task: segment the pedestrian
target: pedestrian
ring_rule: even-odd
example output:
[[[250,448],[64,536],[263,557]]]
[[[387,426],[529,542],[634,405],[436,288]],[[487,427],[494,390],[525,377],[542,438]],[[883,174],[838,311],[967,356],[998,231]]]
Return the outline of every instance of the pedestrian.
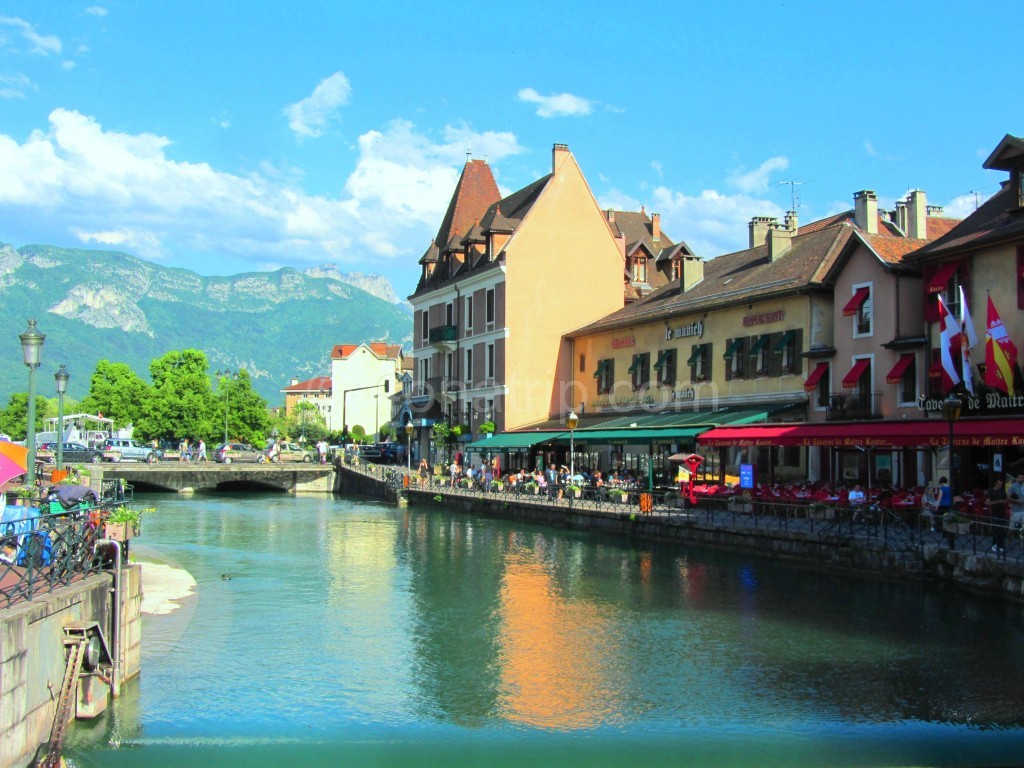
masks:
[[[207,448],[204,440],[201,437],[198,443],[196,459],[197,463],[201,461],[208,464]]]
[[[326,440],[322,439],[317,442],[316,446],[319,457],[319,461],[321,465],[327,464],[327,445]]]
[[[991,551],[996,554],[1003,554],[1005,550],[1005,542],[1007,526],[1007,494],[1003,482],[998,478],[994,483],[992,489],[987,493],[986,504],[992,535],[992,544]]]
[[[1014,481],[1011,483],[1007,492],[1010,506],[1010,526],[1015,529],[1015,532],[1019,532],[1024,524],[1024,472],[1018,472]]]
[[[559,475],[555,463],[551,463],[548,470],[546,471],[545,476],[549,497],[554,498],[558,493],[558,487]]]
[[[419,465],[419,485],[422,487],[426,487],[429,473],[429,467],[425,458],[421,458]]]
[[[179,462],[188,462],[190,457],[189,452],[189,442],[187,438],[183,438],[179,445]]]

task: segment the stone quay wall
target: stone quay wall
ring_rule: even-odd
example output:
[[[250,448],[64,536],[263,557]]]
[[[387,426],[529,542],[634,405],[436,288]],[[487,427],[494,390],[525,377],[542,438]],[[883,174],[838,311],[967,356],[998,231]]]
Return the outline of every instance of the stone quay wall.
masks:
[[[99,623],[109,650],[116,643],[113,624],[113,598],[114,576],[105,572],[0,611],[0,768],[12,768],[30,765],[40,745],[48,741],[66,665],[63,628],[95,621]],[[141,655],[141,566],[131,565],[123,568],[121,577],[122,599],[121,611],[122,625],[120,638],[121,682],[139,674]]]
[[[697,545],[761,555],[805,565],[818,570],[858,576],[913,581],[942,580],[971,591],[999,596],[1024,603],[1024,564],[1015,560],[1002,560],[989,555],[949,549],[945,546],[930,544],[900,551],[876,538],[823,539],[808,532],[704,524],[700,515],[641,515],[633,507],[621,512],[580,508],[487,496],[408,489],[409,507],[436,508],[533,524],[595,531],[634,538]]]

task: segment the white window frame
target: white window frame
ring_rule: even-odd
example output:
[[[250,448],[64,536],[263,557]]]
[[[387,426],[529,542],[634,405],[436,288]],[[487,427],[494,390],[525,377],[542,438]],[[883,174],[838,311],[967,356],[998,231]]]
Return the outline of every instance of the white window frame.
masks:
[[[496,303],[496,290],[493,288],[486,289],[485,299],[486,323],[487,330],[493,330],[495,326],[497,310]]]
[[[872,281],[863,283],[854,284],[852,288],[854,295],[861,288],[868,288],[868,294],[866,299],[861,303],[852,319],[853,321],[852,338],[867,338],[874,336],[874,289]],[[867,322],[868,328],[865,332],[860,330],[865,314],[867,315]]]
[[[473,315],[474,311],[473,296],[471,295],[466,296],[466,314],[465,331],[464,335],[468,337],[473,335],[473,324],[474,320]]]

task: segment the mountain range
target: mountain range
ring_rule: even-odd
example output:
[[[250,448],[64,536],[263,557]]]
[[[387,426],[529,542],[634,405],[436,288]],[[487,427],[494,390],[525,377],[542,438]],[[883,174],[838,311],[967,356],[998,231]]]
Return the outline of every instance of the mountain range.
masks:
[[[412,324],[409,306],[397,302],[392,286],[383,276],[342,272],[331,263],[302,272],[291,268],[208,278],[186,269],[161,266],[121,252],[29,245],[18,248],[0,242],[0,315],[9,331],[0,338],[0,353],[10,364],[0,367],[0,407],[5,406],[11,393],[26,391],[29,384],[18,337],[33,318],[46,336],[37,382],[37,395],[55,396],[53,375],[63,363],[71,375],[67,395],[79,399],[85,395],[99,359],[125,363],[148,382],[150,361],[176,349],[196,348],[208,355],[210,371],[247,369],[255,390],[272,405],[284,403],[281,391],[294,375],[301,379],[330,374],[330,353],[335,344],[382,340],[406,345],[411,339]]]

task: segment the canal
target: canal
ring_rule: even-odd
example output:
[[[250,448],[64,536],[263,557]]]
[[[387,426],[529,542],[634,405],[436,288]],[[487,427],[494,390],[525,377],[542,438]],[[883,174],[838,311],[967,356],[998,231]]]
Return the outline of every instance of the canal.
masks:
[[[141,560],[187,570],[197,588],[175,611],[144,617],[142,674],[102,719],[73,727],[65,753],[74,766],[554,766],[991,766],[1020,764],[1024,746],[1024,608],[927,585],[906,585],[823,575],[766,559],[388,506],[372,502],[317,497],[218,495],[185,500],[158,495],[133,550]]]

